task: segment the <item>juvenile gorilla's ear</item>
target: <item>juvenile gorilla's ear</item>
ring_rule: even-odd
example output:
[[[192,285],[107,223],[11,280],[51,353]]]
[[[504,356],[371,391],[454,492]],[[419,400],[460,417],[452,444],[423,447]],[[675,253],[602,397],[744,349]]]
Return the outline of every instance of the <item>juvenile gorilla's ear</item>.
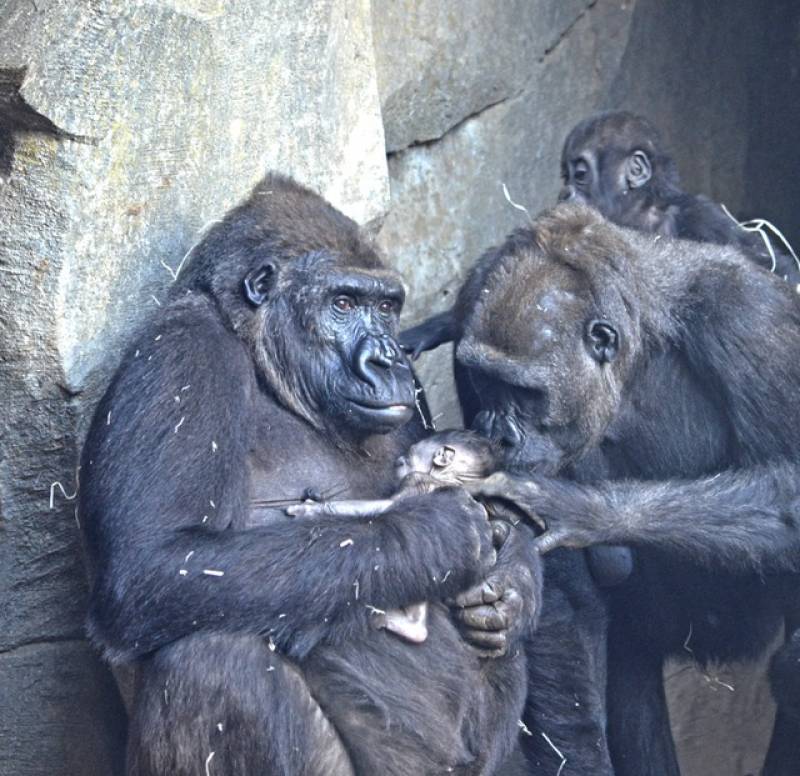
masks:
[[[626,178],[629,188],[633,189],[638,188],[646,184],[652,178],[652,166],[648,155],[644,151],[638,150],[632,153],[627,159],[626,164]]]
[[[276,262],[268,261],[248,273],[243,282],[244,292],[247,299],[253,306],[259,306],[265,301],[270,290],[273,286],[275,282],[278,270]]]

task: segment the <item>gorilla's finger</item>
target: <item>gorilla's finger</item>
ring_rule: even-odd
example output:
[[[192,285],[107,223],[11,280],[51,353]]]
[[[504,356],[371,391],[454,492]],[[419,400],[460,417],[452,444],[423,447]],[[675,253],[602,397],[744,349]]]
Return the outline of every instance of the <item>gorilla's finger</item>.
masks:
[[[508,629],[508,613],[504,610],[491,605],[484,605],[457,610],[455,613],[456,618],[465,625],[472,629],[490,631],[499,631]]]
[[[523,510],[528,520],[537,528],[542,531],[548,531],[548,525],[545,519],[540,516],[534,511]]]
[[[455,605],[460,608],[464,608],[494,603],[500,598],[501,594],[490,581],[484,580],[485,581],[459,594],[455,598]]]
[[[550,530],[535,538],[534,542],[534,546],[541,555],[561,547],[572,546],[568,540],[568,536],[566,532],[555,530]]]
[[[475,647],[499,652],[503,654],[507,648],[508,642],[508,635],[507,631],[487,631],[465,628],[460,631],[463,638]]]

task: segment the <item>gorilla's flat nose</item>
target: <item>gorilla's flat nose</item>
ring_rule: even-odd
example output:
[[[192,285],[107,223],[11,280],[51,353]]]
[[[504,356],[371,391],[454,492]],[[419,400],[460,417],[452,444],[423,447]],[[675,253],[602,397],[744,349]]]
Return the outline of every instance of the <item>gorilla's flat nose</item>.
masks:
[[[567,185],[562,188],[558,195],[558,202],[566,202],[572,200],[575,196],[575,190],[571,185]]]
[[[353,365],[356,375],[375,390],[381,380],[380,376],[381,370],[389,369],[401,360],[400,349],[389,336],[377,337],[367,336],[359,345],[356,352]]]

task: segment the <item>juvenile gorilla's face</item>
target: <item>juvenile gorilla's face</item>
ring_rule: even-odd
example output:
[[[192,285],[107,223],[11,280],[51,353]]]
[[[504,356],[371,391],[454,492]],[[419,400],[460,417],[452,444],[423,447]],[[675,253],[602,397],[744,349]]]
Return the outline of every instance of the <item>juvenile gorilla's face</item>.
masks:
[[[465,320],[464,336],[457,346],[456,356],[481,406],[473,424],[476,430],[494,440],[503,451],[505,467],[554,473],[598,443],[619,410],[622,389],[628,373],[638,329],[616,288],[600,287],[591,272],[584,271],[572,259],[596,250],[597,261],[603,261],[608,246],[581,235],[562,234],[555,256],[536,248],[507,258],[488,275],[481,299]]]
[[[330,257],[320,254],[299,259],[278,282],[260,324],[263,345],[268,354],[264,360],[271,383],[287,404],[316,425],[356,434],[385,433],[405,423],[411,418],[415,404],[415,388],[412,371],[396,339],[397,323],[404,299],[403,287],[398,277],[388,270],[346,268]]]
[[[570,202],[588,205],[595,208],[606,218],[617,223],[628,223],[630,214],[636,209],[638,198],[635,193],[644,188],[652,178],[652,169],[649,155],[641,149],[627,150],[615,147],[598,131],[598,137],[586,143],[581,137],[575,138],[571,135],[567,138],[562,152],[561,171],[563,186],[558,196],[559,202]]]

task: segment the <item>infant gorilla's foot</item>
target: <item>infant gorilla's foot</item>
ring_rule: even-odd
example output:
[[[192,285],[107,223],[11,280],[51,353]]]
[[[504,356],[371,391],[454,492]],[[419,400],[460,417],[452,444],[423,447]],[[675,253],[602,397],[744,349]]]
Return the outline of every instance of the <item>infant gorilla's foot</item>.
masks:
[[[411,643],[421,643],[425,641],[428,635],[427,622],[427,603],[423,602],[404,607],[400,609],[386,611],[384,628],[400,636]]]

